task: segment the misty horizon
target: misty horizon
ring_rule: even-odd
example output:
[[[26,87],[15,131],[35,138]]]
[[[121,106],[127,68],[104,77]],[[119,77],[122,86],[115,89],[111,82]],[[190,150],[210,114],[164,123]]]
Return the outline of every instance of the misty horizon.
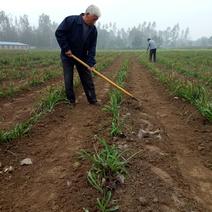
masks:
[[[12,18],[22,16],[25,14],[28,16],[30,24],[36,27],[38,26],[38,21],[39,15],[44,14],[48,15],[52,21],[58,24],[67,16],[72,15],[78,15],[83,12],[89,4],[95,4],[101,8],[102,15],[97,23],[105,24],[116,23],[118,29],[124,28],[126,30],[135,26],[136,27],[144,22],[156,22],[156,30],[165,30],[167,27],[171,27],[178,23],[182,29],[190,28],[189,39],[194,40],[203,37],[208,37],[212,36],[212,28],[210,23],[212,11],[212,2],[208,0],[198,1],[171,1],[165,0],[148,2],[135,0],[130,2],[119,1],[113,2],[114,1],[100,2],[96,0],[91,2],[86,0],[78,2],[61,0],[59,5],[48,1],[42,2],[39,0],[35,2],[31,0],[24,0],[21,2],[16,0],[14,1],[9,0],[5,2],[1,2],[1,6],[0,10],[2,10],[7,14],[9,14]]]

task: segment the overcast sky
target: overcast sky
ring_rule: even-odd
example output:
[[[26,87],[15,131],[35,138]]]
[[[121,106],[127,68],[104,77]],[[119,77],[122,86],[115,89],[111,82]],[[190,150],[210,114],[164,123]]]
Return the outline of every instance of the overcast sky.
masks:
[[[190,29],[190,35],[191,39],[196,39],[202,36],[212,36],[212,0],[135,0],[130,0],[126,1],[122,0],[82,0],[61,0],[57,1],[49,0],[0,0],[0,9],[13,16],[19,16],[25,14],[27,14],[31,23],[36,26],[38,21],[38,16],[43,13],[48,14],[52,21],[59,23],[63,20],[63,18],[69,15],[75,15],[85,11],[86,7],[91,4],[95,4],[101,9],[102,15],[99,21],[102,23],[116,22],[118,27],[122,27],[127,28],[136,25],[145,21],[156,21],[157,29],[164,29],[169,26],[173,26],[174,24],[179,23],[181,28],[185,28],[188,26]]]

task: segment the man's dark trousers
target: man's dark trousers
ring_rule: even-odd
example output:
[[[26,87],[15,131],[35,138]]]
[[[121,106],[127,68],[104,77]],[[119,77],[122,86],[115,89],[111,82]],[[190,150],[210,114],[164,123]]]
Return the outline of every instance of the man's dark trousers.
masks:
[[[76,101],[73,85],[74,67],[76,64],[77,71],[78,71],[81,82],[87,98],[88,102],[92,104],[93,103],[97,102],[96,98],[95,89],[92,77],[91,71],[88,70],[88,69],[77,62],[69,61],[62,61],[64,74],[65,89],[67,98],[71,103],[75,103],[75,99]]]
[[[152,61],[153,58],[153,62],[156,62],[156,49],[152,49],[150,50],[149,59],[151,63]]]

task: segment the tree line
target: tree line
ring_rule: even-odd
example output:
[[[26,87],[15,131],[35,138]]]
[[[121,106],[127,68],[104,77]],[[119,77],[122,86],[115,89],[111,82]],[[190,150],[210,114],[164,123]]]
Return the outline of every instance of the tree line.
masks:
[[[189,29],[190,28],[182,29],[180,27],[178,23],[172,27],[168,27],[164,30],[156,30],[156,22],[144,22],[136,26],[126,29],[117,27],[116,23],[101,24],[99,21],[96,26],[98,31],[98,40],[97,47],[100,49],[143,49],[147,47],[147,38],[151,38],[155,40],[158,47],[163,48],[177,48],[200,47],[212,47],[212,37],[202,37],[194,41],[190,40]],[[58,48],[58,45],[55,38],[55,31],[58,25],[59,24],[51,20],[49,15],[43,14],[40,15],[38,21],[38,26],[36,27],[31,25],[29,19],[27,15],[20,16],[19,18],[10,16],[3,11],[0,11],[0,41],[12,41],[25,43],[38,48],[49,48],[53,49]]]

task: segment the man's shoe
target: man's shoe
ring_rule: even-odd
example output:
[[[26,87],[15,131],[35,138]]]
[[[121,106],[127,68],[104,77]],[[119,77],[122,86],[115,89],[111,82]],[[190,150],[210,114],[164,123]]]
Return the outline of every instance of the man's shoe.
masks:
[[[98,101],[92,101],[94,102],[89,102],[90,105],[98,106],[102,106],[100,102]]]
[[[73,108],[76,106],[76,102],[69,101],[68,103],[72,109]]]

